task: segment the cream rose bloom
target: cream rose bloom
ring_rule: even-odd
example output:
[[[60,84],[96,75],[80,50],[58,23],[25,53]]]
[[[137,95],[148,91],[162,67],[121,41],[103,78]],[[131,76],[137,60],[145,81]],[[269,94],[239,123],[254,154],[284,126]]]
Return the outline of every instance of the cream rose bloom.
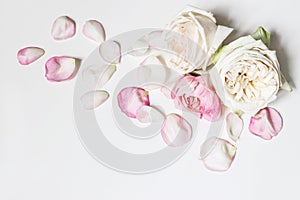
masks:
[[[190,73],[195,70],[206,69],[207,66],[211,64],[212,57],[220,45],[223,41],[232,31],[232,29],[224,26],[219,26],[216,24],[216,20],[211,13],[204,11],[194,7],[189,6],[176,16],[174,20],[168,25],[167,29],[170,30],[167,35],[167,39],[168,49],[174,52],[175,55],[167,57],[165,60],[167,67],[171,68],[177,71],[182,74]]]
[[[260,40],[256,40],[250,36],[246,36],[238,39],[226,46],[222,48],[218,54],[218,58],[214,68],[212,69],[210,73],[218,95],[226,106],[234,110],[240,110],[249,113],[255,112],[264,107],[270,102],[276,99],[276,95],[282,85],[282,78],[279,63],[276,56],[276,52],[269,50],[265,44]]]

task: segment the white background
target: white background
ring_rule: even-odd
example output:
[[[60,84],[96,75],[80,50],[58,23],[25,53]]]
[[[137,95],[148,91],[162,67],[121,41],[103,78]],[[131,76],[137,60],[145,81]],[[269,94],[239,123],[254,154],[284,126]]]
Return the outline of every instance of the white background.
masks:
[[[128,199],[132,200],[163,199],[206,199],[210,200],[225,199],[235,200],[272,199],[300,199],[298,180],[300,179],[300,163],[299,158],[300,144],[299,121],[299,92],[300,58],[298,49],[300,45],[299,8],[295,0],[266,1],[256,0],[247,1],[233,0],[182,1],[166,0],[126,0],[94,1],[90,0],[78,1],[0,0],[0,44],[1,48],[0,85],[0,200],[71,200]],[[281,65],[285,74],[292,83],[294,90],[291,94],[283,92],[273,106],[281,112],[284,120],[284,127],[279,136],[270,141],[263,141],[245,131],[239,143],[237,156],[230,170],[224,173],[214,173],[206,170],[199,159],[199,149],[200,143],[196,141],[184,157],[167,169],[149,175],[131,175],[118,173],[101,165],[88,154],[81,144],[76,132],[73,121],[72,100],[75,80],[57,84],[49,83],[44,77],[44,63],[51,55],[69,55],[84,58],[97,46],[82,36],[81,29],[86,19],[99,19],[104,25],[109,37],[134,29],[152,27],[162,27],[187,4],[196,5],[204,9],[214,12],[219,24],[225,24],[237,29],[230,39],[235,38],[241,35],[252,33],[258,25],[262,25],[273,33],[271,47],[277,50]],[[54,19],[61,15],[68,15],[77,22],[77,34],[74,38],[64,42],[54,42],[50,36],[50,27]],[[46,49],[46,56],[28,67],[19,66],[16,59],[17,50],[28,45],[37,45]]]

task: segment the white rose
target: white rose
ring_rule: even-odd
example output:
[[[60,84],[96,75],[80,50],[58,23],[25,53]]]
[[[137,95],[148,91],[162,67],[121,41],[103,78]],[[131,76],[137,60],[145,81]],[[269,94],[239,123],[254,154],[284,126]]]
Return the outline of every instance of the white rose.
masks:
[[[225,105],[234,110],[240,110],[249,113],[255,112],[264,107],[270,102],[276,99],[278,91],[282,85],[282,78],[279,63],[276,56],[276,52],[269,50],[265,44],[260,40],[256,40],[250,36],[242,37],[223,47],[217,55],[218,58],[214,68],[210,72],[217,92]]]
[[[213,55],[223,41],[232,31],[232,29],[224,26],[219,26],[216,24],[216,20],[211,13],[204,11],[194,7],[189,6],[185,9],[168,25],[167,29],[171,30],[167,36],[168,48],[177,54],[172,56],[165,59],[166,65],[182,74],[190,73],[195,70],[206,69],[207,66],[211,64],[212,59],[211,59]]]

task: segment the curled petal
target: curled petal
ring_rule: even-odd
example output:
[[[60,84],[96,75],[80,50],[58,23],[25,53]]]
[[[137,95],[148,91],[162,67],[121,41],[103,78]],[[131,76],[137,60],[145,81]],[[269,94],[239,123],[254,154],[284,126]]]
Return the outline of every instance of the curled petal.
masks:
[[[83,27],[83,34],[88,38],[100,44],[101,43],[105,40],[106,34],[105,36],[105,31],[103,26],[99,21],[95,20],[90,20],[86,21]]]
[[[236,153],[236,148],[234,145],[227,141],[223,139],[215,137],[210,137],[201,145],[200,156],[206,168],[212,171],[225,171],[229,169],[235,157]]]
[[[54,21],[52,26],[51,33],[52,37],[56,40],[64,40],[70,38],[74,36],[76,31],[76,25],[74,21],[75,20],[73,20],[67,16],[60,16]]]
[[[164,141],[168,146],[177,147],[181,146],[187,143],[191,140],[192,136],[192,128],[190,124],[183,118],[180,115],[171,113],[173,114],[171,114],[167,115],[161,129],[161,134]]]
[[[141,123],[149,123],[162,122],[164,118],[164,115],[157,109],[151,106],[146,106],[146,105],[141,107],[137,110],[136,117]]]
[[[233,113],[229,113],[226,118],[226,126],[228,135],[233,141],[237,141],[239,138],[242,132],[244,124],[243,121],[237,114]]]
[[[150,106],[149,96],[147,91],[142,88],[134,87],[129,87],[122,89],[119,93],[117,97],[118,99],[118,104],[122,112],[125,113],[128,117],[132,118],[136,118],[137,112],[137,110],[141,108],[142,106],[147,105],[145,106]]]
[[[80,62],[81,61],[75,58],[63,56],[55,56],[53,57],[52,57],[47,61],[45,66],[46,72],[45,77],[46,75],[47,80],[54,82],[59,82],[71,79],[74,77],[78,70]]]
[[[17,54],[17,58],[19,63],[22,65],[26,65],[30,64],[38,59],[42,56],[43,56],[45,52],[44,49],[37,47],[25,47],[27,48],[20,49]]]
[[[251,117],[250,121],[249,130],[251,133],[260,137],[263,139],[268,140],[273,139],[271,138],[278,135],[278,134],[281,130],[283,126],[283,121],[281,116],[278,111],[273,108],[267,107],[262,109],[255,114],[255,116]]]
[[[94,109],[98,107],[104,103],[109,97],[109,93],[107,91],[101,90],[97,90],[93,91],[90,91],[84,94],[80,99],[82,104],[85,109],[90,110]]]
[[[106,62],[116,64],[120,62],[121,60],[121,49],[120,45],[117,41],[111,40],[107,40],[100,45],[99,50],[100,55]]]

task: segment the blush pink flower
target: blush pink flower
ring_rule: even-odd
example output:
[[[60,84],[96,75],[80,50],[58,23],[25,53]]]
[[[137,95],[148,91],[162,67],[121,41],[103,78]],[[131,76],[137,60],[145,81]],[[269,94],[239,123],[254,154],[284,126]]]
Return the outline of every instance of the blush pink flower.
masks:
[[[222,105],[220,100],[216,93],[214,88],[211,83],[208,75],[196,76],[186,75],[179,79],[175,85],[172,92],[176,107],[178,108],[182,107],[187,110],[194,113],[199,114],[200,118],[204,117],[203,118],[211,122],[216,121],[221,117],[222,111]]]

